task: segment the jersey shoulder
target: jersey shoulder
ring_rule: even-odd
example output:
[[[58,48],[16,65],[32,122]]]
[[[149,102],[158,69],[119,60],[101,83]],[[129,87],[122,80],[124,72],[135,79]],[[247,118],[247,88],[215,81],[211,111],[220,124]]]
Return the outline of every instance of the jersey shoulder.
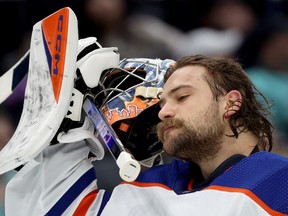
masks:
[[[175,191],[182,191],[187,190],[187,187],[189,182],[191,178],[191,170],[192,166],[191,163],[178,160],[174,160],[171,162],[172,163],[155,166],[145,171],[140,174],[136,181],[144,183],[153,183],[162,184],[171,189]]]
[[[288,201],[288,189],[287,185],[288,179],[288,158],[273,153],[267,152],[258,152],[241,160],[241,161],[228,170],[222,175],[215,179],[208,187],[231,192],[238,192],[243,193],[249,196],[254,199],[258,200],[260,199],[266,205],[275,210],[280,212],[287,211]]]

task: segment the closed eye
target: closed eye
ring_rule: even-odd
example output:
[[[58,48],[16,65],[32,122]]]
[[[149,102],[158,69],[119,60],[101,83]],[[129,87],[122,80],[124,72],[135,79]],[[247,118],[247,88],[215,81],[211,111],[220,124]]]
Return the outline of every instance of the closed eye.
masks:
[[[188,98],[190,96],[188,95],[181,95],[183,96],[179,96],[177,99],[177,101],[181,102]]]

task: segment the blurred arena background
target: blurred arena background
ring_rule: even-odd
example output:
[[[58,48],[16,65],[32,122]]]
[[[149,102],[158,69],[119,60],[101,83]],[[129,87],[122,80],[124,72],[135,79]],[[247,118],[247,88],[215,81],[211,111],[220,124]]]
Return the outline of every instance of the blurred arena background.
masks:
[[[119,48],[120,58],[133,57],[160,58],[168,58],[177,59],[183,55],[198,54],[231,56],[239,60],[258,89],[268,97],[273,106],[271,107],[272,119],[275,129],[275,144],[273,151],[288,157],[288,17],[288,0],[203,0],[199,1],[183,0],[60,0],[0,0],[0,19],[1,29],[0,40],[1,44],[0,53],[0,76],[19,60],[22,55],[29,49],[31,29],[35,23],[59,9],[68,6],[72,8],[78,18],[79,38],[83,38],[91,36],[97,37],[102,46],[115,46]],[[8,142],[17,126],[22,110],[25,82],[17,88],[13,95],[0,105],[0,149]],[[95,163],[98,173],[105,172],[105,179],[99,179],[100,186],[109,190],[120,181],[117,166],[108,152],[105,160]],[[13,171],[0,176],[0,216],[4,215],[4,202],[5,186],[13,174]]]

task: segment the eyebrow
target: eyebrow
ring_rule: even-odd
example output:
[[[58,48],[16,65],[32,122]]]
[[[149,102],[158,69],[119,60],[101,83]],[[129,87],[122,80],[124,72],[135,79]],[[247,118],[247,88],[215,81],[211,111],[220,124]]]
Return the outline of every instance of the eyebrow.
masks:
[[[180,85],[176,87],[168,92],[168,96],[170,96],[174,94],[176,94],[174,93],[180,90],[180,89],[187,88],[195,89],[193,86],[189,85]],[[159,103],[160,107],[165,103],[165,98],[164,100],[162,96],[161,98],[161,96],[163,92],[162,93],[158,95],[159,99]]]

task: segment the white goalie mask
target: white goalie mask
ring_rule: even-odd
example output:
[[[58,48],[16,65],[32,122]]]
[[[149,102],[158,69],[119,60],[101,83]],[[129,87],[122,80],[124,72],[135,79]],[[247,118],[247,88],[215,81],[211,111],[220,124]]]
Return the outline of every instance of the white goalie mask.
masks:
[[[117,68],[110,69],[103,72],[100,79],[95,100],[97,106],[103,113],[109,123],[127,150],[143,165],[149,167],[160,162],[162,160],[155,160],[162,153],[162,144],[158,139],[156,130],[156,126],[160,120],[158,117],[159,108],[157,104],[159,100],[158,96],[162,92],[162,88],[164,83],[164,75],[169,68],[170,64],[175,61],[169,59],[163,60],[157,59],[137,58],[123,59]]]

